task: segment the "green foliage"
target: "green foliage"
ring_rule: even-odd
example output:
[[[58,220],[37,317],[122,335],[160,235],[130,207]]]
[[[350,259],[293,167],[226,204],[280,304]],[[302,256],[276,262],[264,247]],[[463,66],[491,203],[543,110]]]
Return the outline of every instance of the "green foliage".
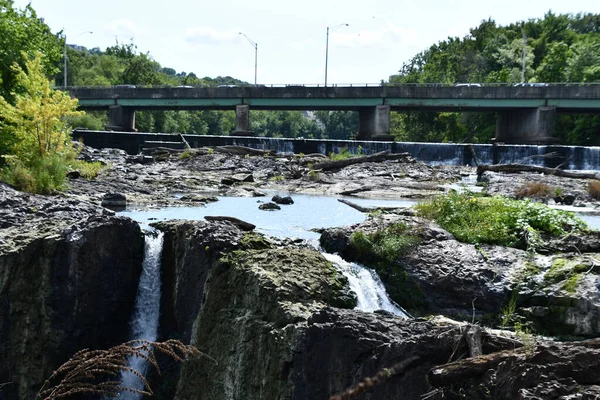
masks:
[[[482,243],[508,246],[525,247],[533,251],[541,242],[540,234],[547,234],[558,236],[572,232],[583,231],[587,229],[586,224],[572,213],[553,209],[544,205],[526,200],[515,200],[498,196],[486,197],[471,193],[460,193],[453,192],[415,206],[420,216],[434,220],[461,241],[474,244]]]
[[[274,182],[281,182],[285,181],[285,177],[282,175],[277,175],[269,178],[269,181]]]
[[[563,289],[568,290],[564,287],[575,288],[580,278],[575,279],[574,276],[579,276],[590,269],[590,265],[580,262],[571,262],[564,258],[555,258],[553,261],[551,266],[544,276],[544,285],[550,285],[558,283],[562,281],[566,281],[563,286]]]
[[[500,318],[501,328],[506,329],[510,324],[514,320],[517,307],[517,293],[514,291],[507,305],[501,309]]]
[[[356,156],[350,152],[347,147],[343,147],[338,153],[331,152],[329,153],[329,157],[330,159],[335,161],[339,160],[343,160],[354,157]]]
[[[43,157],[33,158],[25,162],[17,158],[9,158],[8,164],[0,173],[0,178],[21,190],[32,193],[47,194],[66,189],[66,173],[68,169],[68,165],[60,154],[49,154]]]
[[[191,151],[187,149],[186,149],[179,155],[178,159],[181,160],[185,160],[193,157],[194,153]]]
[[[82,114],[76,110],[77,101],[64,92],[52,90],[50,84],[43,71],[43,59],[41,53],[37,53],[36,57],[26,62],[26,72],[18,63],[13,66],[16,78],[15,85],[20,89],[14,97],[14,106],[0,96],[0,131],[16,140],[10,150],[13,154],[5,157],[7,165],[0,173],[1,178],[19,189],[35,193],[47,194],[66,188],[66,173],[72,163],[79,165],[83,170],[84,176],[94,176],[99,166],[94,164],[88,165],[73,162],[76,152],[73,147],[66,118]]]
[[[592,14],[558,15],[548,12],[544,17],[502,26],[490,19],[471,29],[469,34],[462,38],[452,37],[431,46],[402,65],[397,75],[390,76],[390,84],[420,83],[510,83],[521,82],[523,70],[523,52],[525,48],[525,64],[524,77],[526,82],[600,82],[600,15]],[[491,113],[440,113],[410,112],[400,114],[392,113],[391,132],[396,139],[402,141],[447,142],[488,142],[495,134],[495,115]],[[597,133],[600,128],[600,117],[591,115],[560,115],[555,134],[566,144],[581,145],[600,145],[600,137]]]
[[[411,233],[408,226],[403,223],[394,223],[383,230],[379,230],[372,234],[366,234],[360,231],[354,232],[350,238],[351,243],[359,255],[360,259],[369,259],[388,263],[392,263],[401,256],[406,254],[420,242],[420,238]]]
[[[79,171],[82,177],[90,180],[95,178],[105,167],[101,162],[88,162],[81,160],[74,160],[69,163],[69,170],[75,170]]]
[[[17,65],[25,69],[26,62],[37,52],[43,52],[45,56],[42,62],[42,69],[53,74],[62,59],[64,41],[59,37],[60,33],[54,35],[42,18],[38,18],[37,14],[30,4],[21,10],[14,7],[12,0],[0,0],[0,96],[12,102],[15,94],[18,89],[16,85],[18,74],[13,65]]]

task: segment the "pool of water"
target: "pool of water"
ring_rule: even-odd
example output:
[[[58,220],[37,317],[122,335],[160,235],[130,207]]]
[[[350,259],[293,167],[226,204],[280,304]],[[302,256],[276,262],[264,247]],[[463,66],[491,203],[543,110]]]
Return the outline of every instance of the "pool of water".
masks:
[[[142,224],[146,224],[157,221],[175,219],[203,220],[205,216],[226,216],[235,217],[247,222],[254,224],[259,232],[278,237],[288,237],[299,238],[312,241],[319,238],[319,234],[311,231],[312,229],[338,227],[360,223],[366,218],[366,214],[360,212],[338,201],[333,197],[293,194],[294,205],[281,205],[281,210],[271,211],[263,211],[258,208],[260,204],[270,201],[271,196],[278,193],[271,193],[268,197],[257,198],[235,197],[218,197],[219,201],[200,207],[170,207],[152,210],[142,210],[129,209],[118,214],[130,217]],[[417,202],[410,200],[381,200],[350,198],[345,198],[362,206],[410,207]],[[281,197],[288,194],[280,193]]]

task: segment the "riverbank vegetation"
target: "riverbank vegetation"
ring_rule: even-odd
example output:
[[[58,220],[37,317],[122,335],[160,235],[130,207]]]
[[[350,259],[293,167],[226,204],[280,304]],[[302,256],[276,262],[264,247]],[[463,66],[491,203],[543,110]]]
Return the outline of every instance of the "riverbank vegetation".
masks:
[[[511,86],[522,81],[529,83],[600,82],[600,15],[590,13],[573,15],[548,12],[543,17],[501,26],[491,19],[483,21],[479,26],[469,29],[464,37],[452,37],[431,46],[404,63],[396,74],[390,77],[388,84],[447,84],[473,83],[480,85],[507,84]],[[148,85],[214,87],[222,85],[252,86],[231,76],[201,77],[201,73],[179,71],[162,65],[148,53],[140,53],[134,43],[117,42],[106,49],[86,49],[79,46],[66,46],[69,65],[67,86],[111,86],[124,84],[140,86]],[[44,63],[57,86],[63,86],[62,50],[65,43],[61,32],[53,33],[31,6],[19,11],[7,0],[0,0],[0,4],[6,11],[0,14],[0,66],[1,81],[0,94],[9,99],[15,80],[11,67],[15,62],[24,67],[23,53],[30,55],[35,51],[44,51]],[[496,113],[456,113],[392,112],[391,133],[397,141],[488,143],[495,133]],[[267,111],[253,110],[250,117],[251,128],[258,136],[327,139],[350,139],[358,133],[358,113],[354,111]],[[235,113],[230,111],[205,110],[201,111],[140,111],[136,113],[136,126],[139,131],[152,132],[228,135],[235,127]],[[562,143],[576,145],[600,145],[600,115],[561,115],[557,117],[556,135]],[[93,129],[102,129],[109,123],[105,112],[95,112],[69,119],[72,126]],[[0,154],[5,145],[0,139]],[[525,51],[525,68],[523,68],[523,51]]]
[[[543,18],[517,22],[501,27],[491,18],[472,29],[463,37],[452,37],[431,46],[403,64],[398,73],[390,78],[390,83],[399,84],[415,83],[426,84],[437,83],[453,85],[460,83],[474,83],[481,85],[528,83],[533,85],[541,83],[564,83],[569,82],[588,83],[600,81],[600,15],[588,13],[584,14],[555,14],[549,11]],[[400,114],[393,113],[392,129],[395,139],[405,141],[462,142],[487,143],[495,134],[495,113],[437,113],[409,112]],[[569,115],[558,115],[556,134],[561,143],[577,145],[600,145],[600,117],[593,115]]]
[[[542,235],[558,236],[585,231],[587,228],[586,224],[572,213],[551,208],[545,205],[527,200],[516,200],[499,196],[486,197],[478,194],[452,192],[414,206],[420,216],[433,220],[456,237],[459,241],[475,244],[489,244],[525,248],[533,251],[542,244]]]
[[[84,176],[93,177],[102,166],[98,163],[90,164],[76,160],[77,152],[73,146],[69,126],[66,121],[66,117],[84,114],[77,110],[77,100],[70,97],[66,92],[53,90],[44,72],[44,56],[38,51],[34,57],[25,61],[25,69],[15,62],[13,69],[15,79],[11,102],[0,94],[0,129],[8,154],[3,154],[6,165],[0,172],[0,178],[21,190],[36,193],[48,194],[56,190],[66,189],[67,179],[66,174],[70,169],[81,168]]]

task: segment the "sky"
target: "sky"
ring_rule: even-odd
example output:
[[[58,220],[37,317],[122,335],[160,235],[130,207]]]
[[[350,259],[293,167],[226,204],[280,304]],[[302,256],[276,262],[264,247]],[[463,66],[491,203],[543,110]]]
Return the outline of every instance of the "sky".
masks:
[[[355,84],[378,83],[396,73],[402,65],[417,53],[450,36],[464,37],[483,20],[492,19],[501,25],[529,19],[542,18],[550,9],[555,13],[600,12],[600,1],[594,0],[355,0],[194,0],[31,0],[32,6],[54,32],[64,31],[68,43],[104,49],[116,42],[135,43],[140,52],[148,53],[163,66],[204,77],[229,76],[250,82],[254,81],[255,48],[240,31],[258,45],[258,84],[323,84],[325,77],[327,27],[329,27],[328,84]],[[29,0],[14,0],[14,6],[23,8]]]

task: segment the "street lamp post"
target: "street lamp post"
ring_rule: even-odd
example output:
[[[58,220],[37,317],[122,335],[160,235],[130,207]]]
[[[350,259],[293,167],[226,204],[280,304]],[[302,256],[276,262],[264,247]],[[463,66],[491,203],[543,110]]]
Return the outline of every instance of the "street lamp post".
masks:
[[[343,23],[338,25],[331,28],[328,26],[327,28],[326,41],[326,49],[325,70],[325,81],[324,86],[327,86],[327,82],[328,64],[328,47],[329,35],[330,29],[332,31],[340,27],[345,26],[349,26],[349,24],[345,23]]]
[[[64,40],[64,88],[68,87],[67,86],[67,66],[68,62],[67,51],[67,37],[65,33]],[[83,31],[74,36],[75,37],[85,33],[93,34],[93,32],[91,31]]]
[[[242,32],[239,32],[239,34],[244,36],[254,48],[255,50],[255,57],[254,70],[255,68],[254,84],[256,87],[257,81],[257,43],[255,42]]]

